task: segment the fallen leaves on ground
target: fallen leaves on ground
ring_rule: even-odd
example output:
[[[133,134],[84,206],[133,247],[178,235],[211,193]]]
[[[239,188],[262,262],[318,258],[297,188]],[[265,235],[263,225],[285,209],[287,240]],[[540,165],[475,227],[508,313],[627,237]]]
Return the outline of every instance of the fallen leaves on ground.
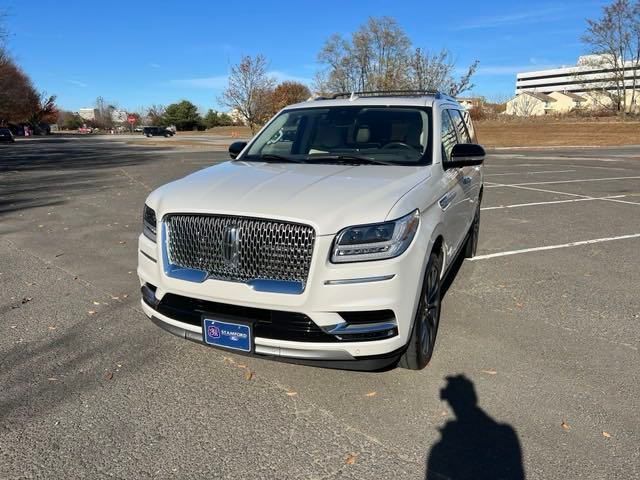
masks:
[[[611,438],[611,434],[610,434],[607,432],[606,431],[602,431],[602,435],[606,438]]]
[[[345,462],[347,465],[351,465],[355,464],[357,459],[358,455],[357,453],[349,453],[346,458],[345,461]]]
[[[377,392],[375,391],[371,391],[364,395],[367,397],[373,397],[377,395]]]
[[[52,325],[53,326],[48,326],[48,329],[51,330],[56,330],[57,327]]]
[[[251,370],[247,369],[246,370],[244,376],[245,380],[251,380],[254,378],[254,374]]]
[[[561,423],[561,427],[566,431],[570,430],[571,428],[572,427],[563,420]]]
[[[484,373],[490,375],[496,375],[497,373],[497,371],[495,370],[489,369],[487,370],[481,370],[481,373]]]
[[[298,393],[294,391],[290,391],[286,392],[286,395],[291,397],[292,396],[296,396]]]
[[[93,310],[89,310],[88,313],[89,315],[93,315],[97,312]]]
[[[21,300],[21,304],[25,304],[31,301],[32,301],[32,297],[25,297]]]
[[[109,371],[105,373],[104,378],[107,380],[112,380],[113,378],[113,373],[110,371]]]

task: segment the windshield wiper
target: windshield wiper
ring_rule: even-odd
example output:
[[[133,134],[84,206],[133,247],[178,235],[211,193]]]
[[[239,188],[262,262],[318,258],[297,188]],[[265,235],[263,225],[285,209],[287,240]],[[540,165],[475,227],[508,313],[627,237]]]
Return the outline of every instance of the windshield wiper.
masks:
[[[292,158],[275,154],[264,154],[260,155],[253,156],[255,155],[245,157],[238,160],[253,161],[277,162],[288,163],[305,163],[305,161]]]
[[[396,165],[395,163],[378,160],[363,156],[347,154],[339,154],[335,155],[310,155],[307,160],[315,160],[328,161],[340,163],[358,164],[379,165]]]

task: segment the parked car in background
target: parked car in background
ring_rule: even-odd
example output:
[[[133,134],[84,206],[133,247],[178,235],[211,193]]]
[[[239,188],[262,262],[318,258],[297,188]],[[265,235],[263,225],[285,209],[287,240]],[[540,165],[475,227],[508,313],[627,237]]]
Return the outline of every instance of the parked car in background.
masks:
[[[169,137],[174,135],[174,131],[167,129],[169,128],[154,126],[149,126],[143,128],[142,132],[146,137],[159,136]]]
[[[155,324],[177,336],[235,352],[325,366],[375,370],[396,364],[414,370],[425,368],[432,356],[439,322],[443,279],[458,257],[474,257],[478,243],[485,149],[478,145],[469,113],[454,99],[441,93],[408,92],[360,92],[291,105],[280,112],[249,142],[235,142],[229,149],[231,162],[220,163],[153,191],[144,204],[143,231],[139,238],[138,272],[142,291],[142,308]]]
[[[10,129],[5,127],[0,127],[0,142],[15,142],[15,140],[13,135]]]

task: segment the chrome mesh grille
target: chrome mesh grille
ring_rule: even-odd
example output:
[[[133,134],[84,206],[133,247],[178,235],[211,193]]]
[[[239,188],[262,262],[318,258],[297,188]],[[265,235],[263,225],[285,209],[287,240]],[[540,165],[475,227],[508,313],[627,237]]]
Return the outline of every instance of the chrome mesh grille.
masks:
[[[172,215],[165,218],[167,230],[167,249],[170,263],[179,267],[206,271],[210,278],[237,281],[249,281],[254,279],[292,281],[306,284],[315,241],[315,232],[312,227],[300,224],[271,220],[232,216],[204,215]],[[229,239],[225,237],[231,227],[235,227],[238,234],[234,258],[231,262],[225,242]]]

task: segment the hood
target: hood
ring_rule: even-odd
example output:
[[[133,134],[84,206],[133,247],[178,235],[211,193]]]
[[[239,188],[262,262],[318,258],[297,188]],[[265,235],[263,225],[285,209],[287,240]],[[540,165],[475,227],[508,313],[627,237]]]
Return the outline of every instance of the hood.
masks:
[[[241,162],[241,161],[218,164],[161,187],[150,195],[147,202],[161,216],[171,213],[209,213],[268,218],[304,223],[314,226],[318,235],[333,234],[346,226],[384,221],[393,206],[403,195],[430,176],[430,166],[411,167],[401,166],[305,164]]]

